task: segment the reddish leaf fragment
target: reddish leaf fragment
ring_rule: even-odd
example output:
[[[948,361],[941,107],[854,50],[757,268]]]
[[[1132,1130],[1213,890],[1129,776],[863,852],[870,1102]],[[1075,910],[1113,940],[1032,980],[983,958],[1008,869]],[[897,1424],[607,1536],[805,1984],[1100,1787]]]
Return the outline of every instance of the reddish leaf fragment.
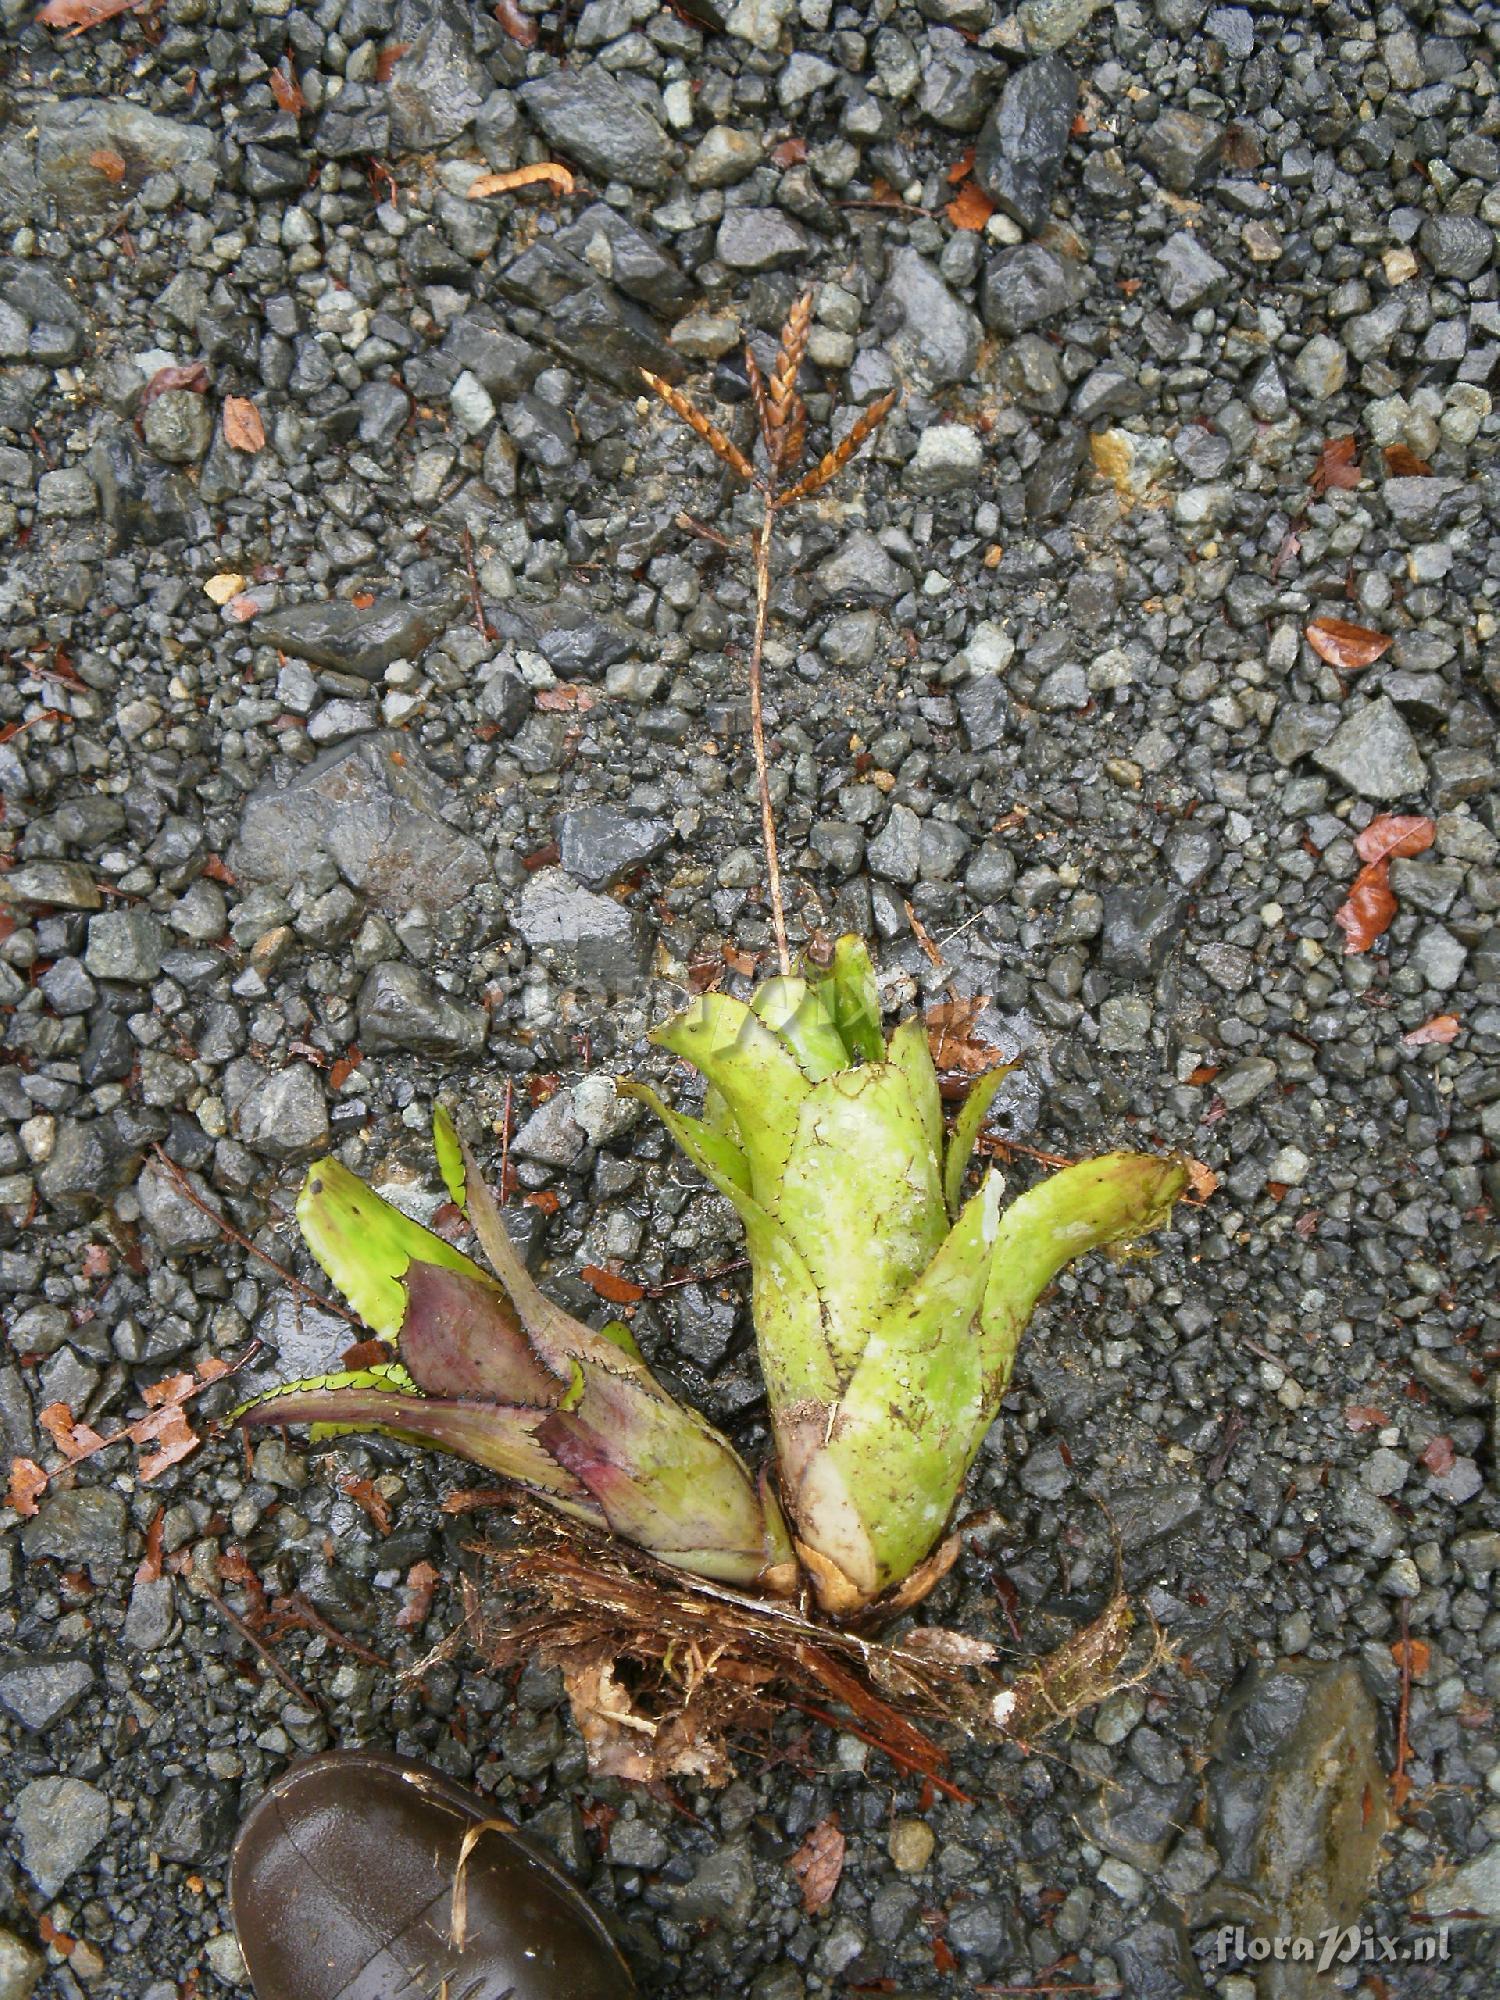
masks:
[[[147,0],[48,0],[36,17],[40,24],[55,29],[67,29],[73,36],[127,12],[139,11]]]
[[[1421,1462],[1434,1476],[1442,1477],[1451,1471],[1456,1459],[1456,1453],[1451,1438],[1440,1434],[1432,1438],[1421,1453]]]
[[[102,1244],[92,1243],[87,1246],[84,1254],[81,1274],[87,1280],[95,1280],[108,1277],[112,1269],[112,1261],[108,1251]]]
[[[378,53],[375,73],[376,81],[381,84],[388,83],[395,68],[412,47],[411,43],[395,43],[383,47]]]
[[[1356,1433],[1371,1428],[1384,1428],[1388,1421],[1387,1415],[1376,1406],[1351,1405],[1346,1407],[1344,1414],[1346,1424],[1350,1430]]]
[[[117,185],[125,179],[128,164],[119,153],[109,148],[97,148],[88,154],[88,163],[101,173],[111,183]]]
[[[69,1405],[59,1400],[39,1411],[38,1420],[58,1448],[71,1463],[76,1463],[93,1455],[109,1441],[86,1424],[76,1421]]]
[[[536,44],[539,31],[537,23],[523,12],[515,0],[499,0],[493,9],[494,17],[507,35],[520,46],[529,49]]]
[[[1413,1679],[1421,1679],[1426,1673],[1430,1665],[1431,1655],[1430,1648],[1426,1642],[1417,1638],[1409,1637],[1392,1642],[1391,1653],[1399,1669],[1403,1667],[1403,1654],[1405,1669]]]
[[[141,1392],[148,1409],[155,1410],[167,1405],[181,1402],[198,1385],[194,1376],[191,1372],[181,1372],[145,1385]]]
[[[599,1266],[590,1265],[582,1268],[580,1275],[601,1298],[615,1304],[629,1304],[637,1302],[645,1296],[645,1287]]]
[[[352,1474],[340,1480],[341,1490],[357,1504],[376,1527],[381,1535],[389,1534],[391,1526],[391,1517],[388,1503],[372,1480]]]
[[[1411,858],[1423,852],[1432,845],[1435,838],[1435,823],[1425,816],[1407,815],[1379,815],[1356,837],[1355,846],[1361,861],[1368,864],[1395,858]]]
[[[172,1404],[137,1426],[131,1426],[132,1437],[148,1423],[157,1448],[143,1456],[138,1465],[138,1477],[143,1484],[149,1482],[193,1453],[201,1441],[190,1425],[180,1405]],[[136,1442],[145,1442],[144,1437],[136,1437]]]
[[[1432,477],[1432,466],[1404,445],[1395,444],[1383,448],[1383,457],[1388,477]]]
[[[1221,1065],[1205,1064],[1194,1068],[1187,1078],[1187,1083],[1194,1087],[1202,1087],[1213,1081],[1220,1072]]]
[[[10,1462],[9,1483],[7,1498],[8,1504],[23,1518],[34,1517],[38,1511],[38,1498],[48,1485],[48,1476],[36,1462],[27,1457],[16,1457]]]
[[[134,1582],[147,1583],[159,1580],[163,1572],[163,1531],[165,1508],[158,1504],[147,1529],[144,1553],[135,1573]]]
[[[779,144],[773,149],[770,156],[773,164],[783,170],[805,162],[808,152],[807,140],[799,136],[792,136]]]
[[[810,1831],[801,1847],[790,1858],[788,1865],[800,1882],[806,1915],[815,1915],[827,1907],[836,1891],[844,1862],[846,1842],[839,1825],[838,1815],[834,1813],[819,1821]]]
[[[389,1363],[392,1358],[392,1351],[387,1343],[376,1337],[354,1343],[341,1354],[341,1366],[346,1369],[363,1369],[379,1364]]]
[[[1312,620],[1305,629],[1305,636],[1315,652],[1336,669],[1343,672],[1355,672],[1367,667],[1383,656],[1393,643],[1392,636],[1333,617],[1324,617]]]
[[[952,226],[962,231],[982,231],[995,212],[995,204],[976,182],[970,181],[963,185],[958,193],[945,207],[945,213]]]
[[[403,1630],[419,1629],[428,1619],[439,1578],[437,1570],[429,1562],[421,1561],[410,1567],[405,1582],[406,1600],[396,1618],[396,1625]]]
[[[266,441],[262,419],[255,404],[247,398],[226,397],[223,411],[223,429],[226,443],[237,450],[252,454],[257,453],[264,448]]]
[[[943,1002],[927,1010],[925,1020],[931,1054],[935,1066],[939,1071],[973,1076],[994,1068],[1000,1052],[978,1034],[976,1026],[977,1018],[989,1002],[989,995],[976,995],[968,999]]]
[[[329,1086],[336,1090],[342,1089],[359,1066],[363,1057],[357,1045],[350,1044],[344,1056],[336,1059],[329,1069]]]
[[[138,413],[167,391],[182,389],[195,393],[206,393],[209,385],[208,371],[204,362],[197,361],[186,364],[171,364],[158,369],[148,381],[140,399]]]
[[[1356,440],[1353,435],[1327,440],[1321,450],[1310,481],[1312,492],[1318,496],[1331,489],[1351,489],[1359,486],[1362,476],[1358,461]]]
[[[1460,1019],[1454,1014],[1439,1014],[1404,1035],[1402,1039],[1405,1046],[1413,1048],[1431,1045],[1444,1045],[1452,1043],[1461,1031]]]
[[[299,117],[305,107],[305,98],[289,56],[284,56],[280,64],[271,70],[268,81],[274,98],[282,111],[294,117]]]
[[[967,179],[972,172],[976,155],[976,149],[970,146],[947,171],[946,177],[950,185],[957,186]]]
[[[1388,882],[1388,861],[1382,860],[1362,869],[1352,885],[1345,901],[1335,912],[1334,921],[1346,935],[1345,956],[1365,953],[1388,928],[1397,911],[1397,902]]]
[[[548,712],[586,712],[596,705],[599,698],[595,691],[581,683],[564,683],[537,690],[534,697],[536,709]]]

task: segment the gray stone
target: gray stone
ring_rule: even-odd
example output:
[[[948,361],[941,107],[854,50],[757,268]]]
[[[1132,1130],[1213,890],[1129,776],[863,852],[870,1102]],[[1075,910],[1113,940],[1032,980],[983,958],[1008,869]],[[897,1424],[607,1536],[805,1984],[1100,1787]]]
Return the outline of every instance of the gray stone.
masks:
[[[1078,101],[1077,76],[1059,55],[1049,52],[1012,74],[979,134],[974,165],[974,179],[999,208],[1031,235],[1039,233],[1049,219],[1051,199],[1067,148]]]
[[[1178,193],[1186,194],[1198,183],[1217,157],[1224,140],[1224,126],[1176,107],[1163,111],[1145,133],[1140,150],[1159,181]]]
[[[516,1132],[514,1148],[518,1157],[532,1160],[564,1171],[576,1164],[588,1142],[588,1135],[577,1120],[571,1094],[560,1090],[539,1106]]]
[[[30,2000],[46,1967],[45,1959],[8,1929],[0,1928],[0,2000]]]
[[[754,1867],[748,1847],[741,1841],[726,1843],[699,1861],[692,1880],[671,1890],[676,1916],[687,1922],[717,1922],[733,1928],[747,1923],[757,1897]]]
[[[443,792],[407,735],[374,733],[332,748],[282,786],[268,780],[248,800],[229,862],[239,880],[294,887],[321,857],[331,861],[347,883],[377,908],[398,916],[418,905],[439,911],[458,903],[492,872],[482,848],[438,816]]]
[[[549,141],[594,175],[646,189],[664,186],[669,176],[671,150],[665,134],[635,96],[595,62],[573,70],[560,69],[521,86],[518,94],[529,118]]]
[[[1350,790],[1363,797],[1384,801],[1415,797],[1427,783],[1427,770],[1406,722],[1390,700],[1384,694],[1372,701],[1361,701],[1327,741],[1313,751],[1314,760]]]
[[[1021,0],[1017,14],[1027,49],[1035,53],[1057,50],[1079,35],[1104,4],[1104,0]]]
[[[95,978],[146,984],[159,974],[166,937],[158,920],[142,909],[107,910],[90,918],[84,967]]]
[[[1112,887],[1104,891],[1101,961],[1107,969],[1128,977],[1153,977],[1159,972],[1186,919],[1187,897],[1165,884],[1157,882],[1131,887]]]
[[[390,150],[390,113],[385,91],[348,81],[336,97],[326,98],[313,133],[313,149],[325,158],[338,159],[366,155],[382,157]]]
[[[233,1107],[233,1125],[243,1145],[276,1160],[307,1159],[327,1145],[330,1130],[323,1088],[318,1074],[306,1062],[294,1061],[272,1074],[249,1065],[256,1073]]]
[[[868,844],[867,853],[868,864],[874,873],[888,880],[907,885],[916,881],[921,865],[922,822],[909,807],[896,802],[891,808],[883,828]]]
[[[51,519],[86,519],[98,510],[98,495],[92,479],[84,466],[75,466],[42,473],[37,485],[37,506],[40,517]]]
[[[121,1634],[122,1644],[134,1651],[154,1651],[166,1644],[171,1635],[175,1621],[174,1585],[171,1576],[136,1580],[132,1589]]]
[[[1234,1064],[1215,1079],[1215,1093],[1230,1111],[1241,1109],[1262,1095],[1274,1085],[1279,1074],[1277,1064],[1272,1059],[1263,1057],[1248,1057]]]
[[[1418,234],[1418,249],[1436,274],[1467,283],[1477,277],[1490,261],[1494,252],[1494,230],[1472,215],[1445,214],[1427,217]]]
[[[92,869],[80,862],[38,860],[24,863],[0,875],[0,905],[32,903],[84,911],[96,911],[101,908],[103,899]]]
[[[1467,961],[1467,950],[1443,925],[1435,924],[1424,929],[1417,938],[1411,952],[1410,963],[1431,990],[1448,993],[1459,984]]]
[[[1063,427],[1041,454],[1026,481],[1025,506],[1028,521],[1039,523],[1061,518],[1072,504],[1079,476],[1088,457],[1088,442],[1083,430],[1075,427]]]
[[[709,129],[686,162],[685,173],[689,185],[698,188],[720,188],[735,184],[755,169],[764,157],[764,145],[758,133],[717,125]]]
[[[654,240],[608,204],[596,201],[555,239],[561,249],[585,263],[609,284],[657,314],[674,313],[691,295],[692,289],[679,264]]]
[[[1428,1916],[1445,1917],[1477,1916],[1480,1921],[1500,1922],[1500,1842],[1465,1863],[1427,1890],[1424,1901]]]
[[[843,545],[821,563],[816,572],[818,583],[828,598],[848,603],[883,604],[898,598],[909,585],[909,577],[874,536],[863,530],[856,530]]]
[[[31,105],[25,120],[13,119],[0,152],[0,197],[16,223],[33,218],[37,196],[49,197],[64,223],[117,212],[156,173],[177,173],[195,161],[207,160],[216,150],[215,134],[205,125],[159,116],[126,99],[79,97]],[[114,179],[98,159],[111,153],[125,164],[124,178]]]
[[[233,1811],[233,1798],[228,1786],[196,1773],[184,1773],[172,1779],[159,1805],[150,1843],[164,1860],[183,1863],[198,1863],[208,1860],[221,1846],[228,1833]]]
[[[108,1833],[112,1810],[107,1794],[74,1777],[52,1776],[33,1779],[20,1790],[14,1805],[14,1823],[20,1838],[22,1866],[45,1901],[50,1901],[93,1854]]]
[[[434,639],[446,632],[460,611],[461,597],[455,588],[419,600],[384,596],[363,607],[339,598],[286,606],[260,615],[255,626],[255,638],[285,653],[352,676],[375,682],[395,659],[417,660]]]
[[[1003,251],[989,263],[981,289],[980,312],[986,328],[1012,337],[1069,309],[1077,302],[1081,288],[1079,281],[1058,256],[1041,244],[1025,243]]]
[[[664,851],[673,837],[670,821],[601,805],[574,808],[564,813],[559,822],[559,848],[561,865],[566,873],[592,890],[610,888]]]
[[[920,436],[916,452],[905,468],[903,479],[909,490],[922,495],[943,496],[972,489],[979,480],[983,464],[983,449],[979,437],[971,427],[961,424],[941,424],[927,427]]]
[[[1343,387],[1347,374],[1348,357],[1340,341],[1328,334],[1317,334],[1303,345],[1293,366],[1293,372],[1304,391],[1315,401],[1325,400],[1334,395]]]
[[[471,125],[491,92],[490,76],[474,55],[472,14],[455,0],[430,0],[430,17],[405,54],[395,64],[386,87],[392,144],[399,150],[424,153],[452,141]]]
[[[87,1660],[75,1655],[47,1653],[0,1658],[0,1706],[28,1731],[40,1735],[63,1719],[94,1684],[94,1671]]]
[[[488,1021],[483,1009],[461,1005],[439,992],[417,968],[400,961],[385,961],[370,968],[357,997],[360,1048],[378,1052],[401,1048],[433,1056],[473,1055],[483,1046]]]
[[[1066,405],[1068,392],[1055,349],[1044,337],[1028,332],[1011,341],[1000,358],[998,374],[1002,388],[1024,408],[1035,413],[1058,415]]]
[[[716,244],[717,257],[731,269],[756,272],[775,270],[804,260],[811,248],[806,231],[778,208],[737,206],[727,210],[719,228]]]
[[[661,337],[645,311],[602,278],[584,257],[571,254],[555,239],[541,239],[523,251],[499,274],[499,288],[508,299],[536,308],[543,315],[540,336],[561,355],[569,367],[579,366],[632,396],[641,390],[640,371],[643,367],[675,383],[683,378],[682,357]]]
[[[956,699],[960,723],[970,749],[980,751],[993,749],[1004,740],[1013,716],[1012,705],[999,673],[972,673],[959,688]]]
[[[211,1215],[205,1214],[187,1197],[165,1166],[155,1160],[147,1162],[135,1184],[142,1216],[157,1243],[169,1257],[208,1249],[221,1240],[221,1231]],[[204,1202],[213,1207],[212,1194],[197,1174],[187,1173],[187,1180]]]
[[[1234,6],[1222,6],[1211,9],[1204,24],[1207,34],[1218,41],[1232,60],[1241,61],[1249,58],[1255,52],[1254,16],[1248,8]]]
[[[196,463],[208,450],[214,431],[214,420],[206,395],[186,389],[170,389],[157,396],[146,406],[141,422],[143,440],[154,456],[165,463],[183,465]]]
[[[892,254],[886,284],[877,303],[875,319],[898,371],[929,388],[970,382],[978,357],[983,332],[976,315],[956,298],[933,266],[907,245]]]
[[[90,451],[88,467],[100,497],[100,508],[114,548],[119,551],[138,543],[155,546],[208,533],[208,514],[184,474],[169,469],[145,453],[128,430],[120,429],[103,436]]]
[[[672,1854],[672,1848],[659,1829],[634,1814],[618,1818],[610,1830],[607,1854],[610,1865],[647,1871],[659,1869]]]
[[[523,891],[513,919],[516,930],[533,951],[552,961],[578,985],[595,985],[607,990],[630,990],[644,974],[650,955],[649,939],[639,918],[611,897],[601,896],[575,882],[559,867],[534,874]]]
[[[1156,255],[1158,281],[1164,304],[1174,313],[1189,312],[1220,297],[1228,280],[1228,272],[1189,231],[1181,230],[1168,238]]]

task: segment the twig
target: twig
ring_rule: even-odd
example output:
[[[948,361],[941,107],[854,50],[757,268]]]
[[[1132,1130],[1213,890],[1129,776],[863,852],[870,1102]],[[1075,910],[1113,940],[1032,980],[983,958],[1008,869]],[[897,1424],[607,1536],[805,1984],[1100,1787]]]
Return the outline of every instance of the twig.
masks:
[[[1400,1689],[1395,1767],[1392,1774],[1392,1800],[1397,1814],[1402,1811],[1411,1788],[1405,1769],[1409,1751],[1408,1735],[1411,1687],[1411,1657],[1408,1602],[1404,1597],[1399,1600],[1400,1638]]]
[[[327,1713],[322,1700],[314,1693],[304,1688],[281,1663],[269,1646],[256,1634],[246,1620],[230,1606],[218,1592],[200,1579],[197,1585],[246,1642],[250,1645],[279,1682],[298,1700],[320,1713]]]
[[[466,526],[461,537],[473,616],[479,635],[487,642],[493,641],[497,635],[489,624],[485,615],[475,560],[473,534]]]
[[[183,1169],[157,1142],[152,1146],[155,1155],[171,1176],[179,1192],[199,1211],[214,1222],[223,1234],[271,1269],[298,1294],[318,1306],[321,1310],[341,1317],[356,1327],[363,1325],[356,1314],[341,1303],[320,1293],[264,1251],[196,1192]]]

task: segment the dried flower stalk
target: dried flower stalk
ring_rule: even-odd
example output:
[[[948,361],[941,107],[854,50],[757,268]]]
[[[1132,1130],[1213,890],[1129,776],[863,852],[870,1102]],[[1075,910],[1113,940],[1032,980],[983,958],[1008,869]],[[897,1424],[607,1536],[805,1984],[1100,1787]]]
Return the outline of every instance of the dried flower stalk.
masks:
[[[800,466],[806,446],[806,408],[797,386],[811,331],[812,292],[797,298],[782,329],[769,383],[746,344],[746,368],[764,455],[764,469],[758,473],[742,451],[684,393],[649,371],[641,371],[648,386],[736,475],[763,494],[763,516],[751,543],[756,583],[756,606],[749,673],[752,734],[771,909],[780,973],[787,977],[791,972],[774,812],[771,804],[763,719],[762,674],[771,582],[774,525],[778,512],[821,491],[878,429],[899,399],[899,391],[889,392],[860,416],[845,438],[799,479],[783,484]]]

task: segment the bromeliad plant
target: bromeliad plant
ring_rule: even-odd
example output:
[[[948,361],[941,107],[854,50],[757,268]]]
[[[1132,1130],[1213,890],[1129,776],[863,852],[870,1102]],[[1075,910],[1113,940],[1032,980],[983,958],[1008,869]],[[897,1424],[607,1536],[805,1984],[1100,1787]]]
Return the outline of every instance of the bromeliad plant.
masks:
[[[983,1120],[1008,1067],[990,1071],[973,1086],[949,1137],[923,1020],[915,1016],[884,1035],[872,963],[859,939],[842,939],[826,974],[766,981],[748,1002],[709,993],[651,1037],[699,1070],[709,1086],[702,1118],[674,1110],[642,1082],[620,1086],[652,1106],[691,1161],[737,1209],[751,1255],[755,1328],[776,1445],[776,1480],[751,1475],[728,1441],[656,1383],[623,1323],[594,1332],[544,1297],[510,1242],[496,1201],[445,1111],[435,1116],[437,1154],[450,1195],[468,1216],[491,1273],[381,1199],[331,1159],[311,1168],[297,1208],[304,1239],[326,1272],[392,1356],[373,1367],[292,1384],[240,1412],[243,1421],[382,1431],[458,1454],[514,1481],[563,1513],[608,1529],[689,1573],[775,1596],[796,1591],[805,1573],[824,1611],[848,1619],[909,1582],[938,1545],[1009,1379],[1019,1340],[1040,1293],[1074,1256],[1157,1228],[1188,1181],[1180,1161],[1115,1152],[1056,1172],[1003,1209],[998,1172],[964,1200],[965,1173]]]

